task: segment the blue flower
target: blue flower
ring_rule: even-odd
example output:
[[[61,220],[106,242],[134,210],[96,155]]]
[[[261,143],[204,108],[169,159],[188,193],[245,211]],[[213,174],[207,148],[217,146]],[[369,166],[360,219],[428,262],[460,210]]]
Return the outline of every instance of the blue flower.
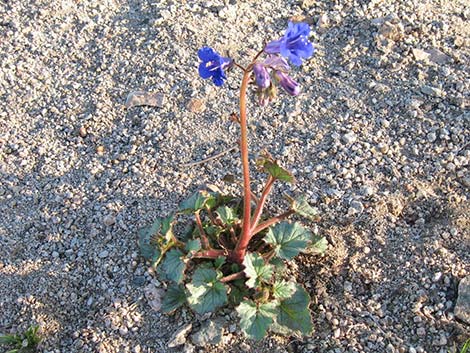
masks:
[[[300,66],[302,63],[302,59],[309,59],[313,54],[314,50],[313,45],[308,39],[310,28],[308,24],[304,23],[298,23],[288,22],[288,28],[283,38],[268,43],[264,49],[266,53],[273,54],[279,53],[284,57],[288,59],[296,66]]]
[[[198,56],[202,61],[199,66],[199,75],[204,79],[212,77],[213,82],[217,86],[221,86],[226,78],[227,78],[224,72],[224,69],[230,66],[233,60],[223,57],[211,48],[209,47],[204,47],[198,50]]]

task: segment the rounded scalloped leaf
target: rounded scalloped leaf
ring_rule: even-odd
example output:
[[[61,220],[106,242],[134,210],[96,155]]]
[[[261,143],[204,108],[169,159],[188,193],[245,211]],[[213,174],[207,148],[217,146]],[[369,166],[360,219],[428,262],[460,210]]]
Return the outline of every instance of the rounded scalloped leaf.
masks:
[[[187,284],[186,287],[190,294],[188,298],[188,303],[193,310],[200,314],[203,314],[208,312],[212,312],[219,307],[227,303],[227,287],[219,281],[219,275],[216,270],[209,268],[198,268],[194,273],[191,283]]]
[[[166,313],[170,313],[186,303],[187,300],[185,291],[183,286],[174,284],[171,284],[167,289],[163,298],[161,310]]]
[[[247,277],[246,285],[250,288],[255,288],[259,286],[263,282],[269,282],[273,274],[273,266],[266,263],[263,257],[256,253],[248,253],[245,257],[243,263],[245,269],[243,270]]]
[[[178,211],[182,213],[187,214],[193,213],[202,210],[206,205],[211,207],[216,203],[216,198],[212,194],[207,191],[203,190],[199,190],[193,194],[187,199],[180,203],[179,208],[178,206]]]
[[[275,330],[281,332],[285,331],[298,332],[304,335],[309,335],[313,329],[312,318],[309,309],[310,298],[306,290],[301,285],[296,285],[296,289],[293,295],[289,298],[280,301],[278,308],[278,313],[276,317],[276,323],[280,330]]]
[[[266,334],[268,329],[274,322],[274,318],[277,312],[277,303],[273,302],[257,305],[254,301],[248,300],[241,303],[236,309],[237,312],[240,318],[240,326],[245,334],[250,338],[257,340],[261,340]]]
[[[296,222],[296,223],[281,222],[273,227],[269,228],[268,232],[264,238],[267,243],[272,245],[275,253],[278,257],[289,260],[296,256],[308,246],[312,239],[312,235],[310,231]]]
[[[319,216],[318,217],[319,212],[317,208],[312,207],[307,201],[305,196],[301,194],[301,196],[293,200],[291,204],[291,209],[297,213],[298,214],[308,219],[313,220],[318,220]]]

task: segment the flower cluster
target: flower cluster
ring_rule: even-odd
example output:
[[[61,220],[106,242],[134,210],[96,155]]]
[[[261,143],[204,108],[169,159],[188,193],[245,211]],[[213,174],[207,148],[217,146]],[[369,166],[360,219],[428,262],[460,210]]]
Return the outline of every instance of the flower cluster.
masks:
[[[258,101],[260,105],[264,106],[276,98],[276,86],[278,85],[290,95],[295,96],[300,93],[300,88],[297,82],[292,79],[288,74],[290,70],[289,61],[295,66],[300,66],[304,60],[310,58],[314,52],[313,44],[307,39],[311,31],[307,23],[297,23],[289,22],[287,30],[282,38],[269,42],[265,47],[263,51],[268,55],[264,60],[255,62],[249,67],[253,72],[254,82],[257,87],[256,93],[258,97]],[[201,77],[205,79],[211,77],[215,85],[221,86],[226,78],[224,69],[230,67],[234,64],[231,59],[223,57],[211,48],[207,47],[203,47],[197,54],[202,61],[199,66],[199,73]]]

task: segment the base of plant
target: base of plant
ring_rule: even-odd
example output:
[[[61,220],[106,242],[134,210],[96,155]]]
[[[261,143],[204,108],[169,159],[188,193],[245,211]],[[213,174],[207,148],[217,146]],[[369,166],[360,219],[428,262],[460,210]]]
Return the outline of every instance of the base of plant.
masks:
[[[215,311],[221,307],[228,305],[235,308],[240,318],[240,327],[249,338],[260,339],[265,336],[268,330],[284,334],[309,334],[312,330],[311,316],[308,308],[310,299],[306,290],[291,278],[287,279],[285,272],[285,262],[292,259],[300,253],[323,253],[327,245],[325,238],[315,236],[298,222],[292,223],[284,220],[285,217],[274,217],[269,220],[260,220],[260,225],[270,223],[265,227],[254,227],[249,246],[241,264],[232,260],[242,228],[241,219],[242,199],[214,191],[200,190],[181,203],[176,213],[163,219],[158,219],[151,225],[140,230],[139,235],[139,243],[142,254],[156,269],[160,279],[167,282],[167,291],[163,300],[162,311],[170,313],[182,306],[186,305],[199,314]],[[313,217],[316,211],[308,205],[303,198],[291,201],[291,208],[287,215],[297,213]],[[181,227],[177,227],[177,217],[184,214],[194,214],[193,220]],[[175,229],[185,229],[177,233]]]

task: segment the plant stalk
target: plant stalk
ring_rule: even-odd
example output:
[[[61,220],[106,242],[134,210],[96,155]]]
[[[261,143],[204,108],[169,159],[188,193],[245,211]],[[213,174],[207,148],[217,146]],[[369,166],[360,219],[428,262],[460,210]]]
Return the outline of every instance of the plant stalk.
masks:
[[[262,193],[256,207],[250,229],[252,231],[255,229],[259,221],[262,214],[263,208],[269,194],[275,181],[275,179],[270,175],[269,175]]]
[[[222,257],[227,255],[227,251],[226,250],[212,249],[210,250],[201,250],[197,252],[192,255],[192,258],[198,258],[213,259],[217,259],[218,257]]]
[[[242,233],[231,256],[232,261],[242,264],[251,236],[250,227],[251,229],[251,192],[249,168],[248,145],[248,140],[246,109],[246,96],[252,65],[250,65],[244,72],[240,90],[240,127],[241,131],[240,148],[242,164],[243,174],[244,205],[243,210],[243,216]]]
[[[254,235],[271,226],[283,220],[291,215],[295,213],[296,212],[292,210],[288,210],[290,211],[287,211],[282,214],[272,218],[260,224],[253,229],[251,233]]]

